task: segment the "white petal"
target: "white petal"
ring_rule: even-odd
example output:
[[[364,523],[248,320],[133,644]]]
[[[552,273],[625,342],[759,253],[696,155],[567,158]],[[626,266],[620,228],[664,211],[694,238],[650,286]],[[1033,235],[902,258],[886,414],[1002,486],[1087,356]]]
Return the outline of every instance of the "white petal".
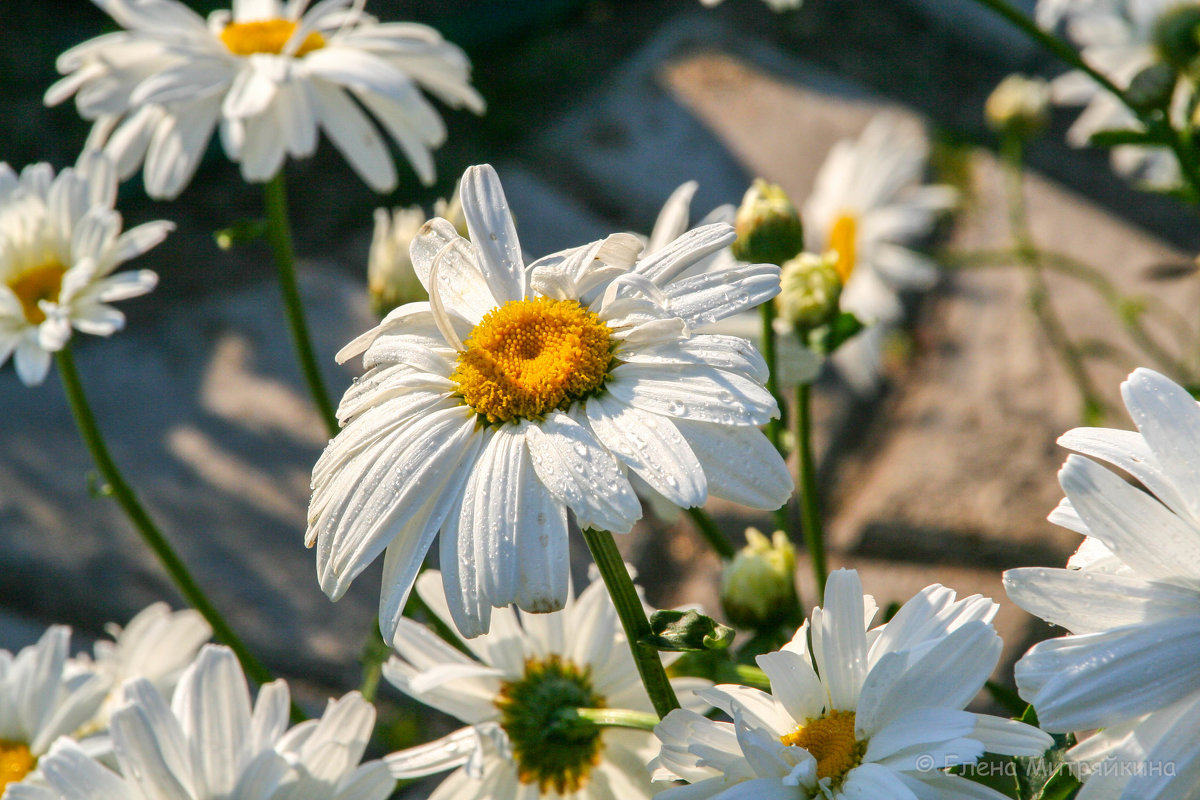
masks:
[[[1200,454],[1196,451],[1200,443],[1200,407],[1187,391],[1167,378],[1149,369],[1139,368],[1121,385],[1122,396],[1133,420],[1155,456],[1157,462],[1167,474],[1185,480],[1200,474]],[[1194,520],[1200,520],[1200,500],[1194,492],[1183,490],[1182,499]]]
[[[524,298],[525,292],[524,263],[519,241],[503,189],[494,168],[487,164],[468,168],[460,182],[460,197],[471,240],[479,254],[479,265],[494,297],[500,303]]]
[[[389,192],[395,187],[397,179],[396,171],[389,152],[374,125],[362,110],[340,88],[315,79],[311,84],[314,106],[323,130],[361,178],[376,192]]]
[[[779,294],[779,267],[768,264],[756,264],[718,272],[709,272],[674,282],[665,287],[670,311],[692,325],[710,324],[762,304]]]
[[[732,226],[726,224],[718,223],[697,228],[682,235],[663,248],[648,255],[635,266],[635,272],[648,278],[660,287],[665,286],[673,279],[689,267],[709,255],[727,247],[737,238]]]
[[[244,739],[250,726],[251,710],[249,691],[240,666],[231,650],[210,645],[203,648],[197,659],[182,676],[172,699],[172,709],[190,746],[192,762],[197,768],[195,777],[198,791],[202,794],[223,795],[232,792],[238,777],[244,752]]]
[[[709,494],[754,508],[775,509],[783,505],[792,493],[793,481],[786,464],[761,431],[753,427],[729,426],[675,418],[674,423],[704,468]]]
[[[1021,568],[1007,571],[1004,575],[1005,587],[1009,597],[1026,611],[1074,633],[1090,633],[1112,628],[1187,615],[1200,615],[1200,593],[1170,584],[1150,581],[1131,576],[1108,575],[1072,570],[1041,568]]]
[[[824,711],[827,698],[823,685],[806,657],[787,651],[777,651],[756,656],[756,663],[766,674],[770,682],[772,694],[795,720],[802,722],[807,719],[818,717]]]
[[[674,367],[627,363],[615,368],[610,379],[604,387],[622,402],[649,412],[674,418],[737,426],[763,425],[780,414],[774,398],[759,384],[738,374],[701,365]]]
[[[478,735],[474,728],[468,727],[459,730],[432,742],[388,755],[384,759],[393,778],[404,779],[419,777],[455,768],[465,763],[480,744]]]

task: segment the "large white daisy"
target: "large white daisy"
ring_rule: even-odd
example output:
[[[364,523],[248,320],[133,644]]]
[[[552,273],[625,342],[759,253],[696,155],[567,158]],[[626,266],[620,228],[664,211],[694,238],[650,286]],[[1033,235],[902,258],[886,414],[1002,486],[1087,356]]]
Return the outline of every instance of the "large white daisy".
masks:
[[[1164,15],[1177,7],[1194,4],[1192,0],[1121,0],[1070,2],[1041,0],[1038,9],[1039,19],[1064,19],[1069,38],[1080,48],[1083,60],[1124,90],[1136,75],[1159,60],[1154,43],[1156,28]],[[1074,70],[1052,81],[1052,97],[1056,103],[1087,106],[1066,134],[1068,142],[1077,147],[1086,146],[1094,132],[1112,129],[1141,129],[1142,125],[1126,105],[1084,73]],[[1179,164],[1169,148],[1122,145],[1111,149],[1111,161],[1116,172],[1153,188],[1173,188],[1180,180]],[[1190,81],[1180,81],[1170,112],[1177,123],[1186,119]]]
[[[1003,798],[1001,794],[944,771],[949,765],[974,763],[984,752],[1037,756],[1053,743],[1048,735],[1019,722],[962,710],[983,686],[1001,654],[1001,642],[990,623],[998,606],[977,595],[957,601],[953,591],[934,584],[909,600],[887,624],[869,628],[877,610],[873,598],[864,595],[856,572],[838,569],[828,577],[825,602],[780,651],[759,656],[757,662],[771,681],[772,695],[746,686],[721,685],[698,694],[728,714],[734,722],[717,722],[685,709],[671,712],[655,730],[663,746],[653,765],[656,779],[683,779],[693,785],[669,789],[662,798],[788,800],[799,798],[889,798],[899,800],[934,798]]]
[[[360,762],[375,721],[375,709],[355,692],[329,703],[322,717],[288,729],[289,691],[283,680],[264,685],[253,705],[243,672],[232,652],[226,648],[208,644],[182,676],[171,703],[146,679],[131,680],[124,688],[125,703],[112,715],[112,734],[117,771],[98,763],[67,739],[60,741],[38,765],[46,786],[23,788],[9,800],[111,800],[115,798],[170,798],[174,800],[218,800],[229,797],[250,800],[386,800],[396,785],[383,761]]]
[[[156,285],[157,277],[149,269],[112,274],[119,265],[158,244],[174,226],[166,221],[149,222],[122,233],[122,217],[114,208],[117,184],[112,162],[100,153],[85,150],[75,168],[67,168],[56,176],[45,162],[28,166],[18,175],[6,164],[0,162],[0,365],[13,353],[17,374],[25,385],[41,384],[48,371],[52,353],[63,349],[74,330],[107,337],[124,326],[125,316],[107,303],[146,294]]]
[[[396,778],[411,778],[456,769],[431,796],[431,800],[477,800],[499,797],[584,799],[645,798],[655,793],[644,766],[655,751],[653,736],[648,732],[606,727],[572,739],[554,727],[560,711],[576,708],[654,710],[637,672],[617,614],[602,582],[595,580],[576,598],[569,596],[562,612],[532,615],[507,608],[494,611],[491,631],[466,643],[478,661],[451,647],[426,628],[408,619],[401,620],[394,641],[397,654],[384,667],[384,676],[407,695],[466,722],[469,726],[428,744],[386,757]],[[428,571],[417,580],[417,591],[437,616],[450,623],[451,617],[439,575]],[[700,679],[676,679],[671,682],[681,696],[692,698],[693,690],[710,684]]]
[[[394,140],[423,182],[432,183],[435,174],[431,150],[442,143],[447,132],[439,115],[418,89],[423,88],[447,104],[482,113],[485,103],[469,83],[470,64],[462,51],[425,25],[379,22],[364,12],[360,0],[325,0],[309,8],[309,0],[234,0],[232,10],[214,11],[206,21],[177,0],[93,0],[126,30],[94,38],[60,55],[57,68],[66,76],[47,91],[45,101],[52,106],[75,94],[80,115],[95,122],[90,143],[103,145],[117,162],[123,179],[145,162],[145,185],[150,196],[171,199],[186,187],[218,123],[223,147],[248,182],[267,182],[279,171],[288,155],[300,159],[314,154],[321,129],[368,185],[383,193],[396,187],[397,175],[386,140]],[[367,112],[383,127],[385,138]]]
[[[23,649],[15,655],[0,649],[0,796],[28,778],[38,766],[38,760],[58,737],[71,735],[96,714],[104,700],[108,687],[108,681],[98,673],[68,669],[69,629],[63,626],[49,627],[36,644]]]
[[[469,168],[460,191],[470,242],[443,220],[433,219],[411,247],[413,265],[431,300],[401,307],[338,354],[341,361],[362,353],[366,374],[344,395],[338,413],[344,427],[315,465],[306,544],[315,545],[322,589],[336,601],[368,564],[386,550],[379,624],[390,639],[422,560],[439,528],[442,569],[452,617],[466,637],[487,631],[491,608],[514,604],[534,613],[560,609],[568,596],[567,508],[581,526],[627,533],[642,512],[626,476],[632,470],[666,498],[683,507],[702,505],[710,494],[759,508],[777,508],[792,490],[787,468],[757,427],[779,412],[763,385],[766,364],[747,342],[733,337],[691,334],[691,329],[763,302],[778,292],[778,267],[754,265],[677,280],[679,273],[733,240],[732,228],[717,224],[691,231],[647,258],[636,260],[640,245],[631,234],[620,234],[525,265],[500,182],[490,166]]]
[[[812,192],[803,209],[807,250],[817,253],[833,251],[838,254],[837,269],[842,280],[841,307],[872,327],[842,347],[835,361],[851,383],[860,388],[872,387],[878,376],[881,344],[887,329],[903,320],[902,292],[930,289],[938,277],[935,263],[909,246],[929,234],[939,217],[955,206],[956,192],[946,185],[922,185],[927,163],[928,143],[920,124],[887,111],[872,118],[857,140],[841,140],[833,146],[817,175]]]
[[[1037,644],[1016,665],[1016,679],[1022,697],[1034,705],[1043,728],[1056,732],[1101,730],[1069,751],[1086,782],[1079,799],[1157,800],[1200,797],[1200,588],[1200,408],[1184,389],[1151,370],[1137,369],[1122,385],[1122,395],[1138,431],[1080,428],[1065,433],[1059,443],[1088,457],[1071,455],[1058,476],[1067,496],[1050,519],[1088,537],[1065,569],[1031,568],[1011,570],[1004,575],[1008,594],[1019,606],[1073,634]],[[1139,489],[1092,458],[1119,468],[1141,484]]]

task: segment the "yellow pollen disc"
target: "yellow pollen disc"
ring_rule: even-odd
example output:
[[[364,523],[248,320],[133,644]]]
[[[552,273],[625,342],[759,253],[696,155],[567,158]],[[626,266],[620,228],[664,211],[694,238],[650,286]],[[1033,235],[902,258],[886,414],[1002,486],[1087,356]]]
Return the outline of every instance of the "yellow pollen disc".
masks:
[[[8,287],[12,290],[21,304],[26,320],[33,325],[38,325],[46,319],[45,314],[38,305],[41,300],[56,302],[59,296],[63,276],[67,269],[55,261],[21,272],[7,282]]]
[[[608,327],[593,313],[573,300],[538,299],[511,301],[489,312],[472,331],[458,357],[457,367],[451,377],[468,406],[494,424],[516,418],[539,419],[553,409],[565,410],[574,402],[589,396],[602,386],[612,360],[613,345]]]
[[[831,228],[829,236],[828,249],[837,252],[838,258],[835,268],[844,286],[848,281],[855,267],[856,257],[857,219],[853,214],[843,214],[837,218]]]
[[[829,778],[840,779],[849,771],[860,764],[866,749],[866,743],[855,739],[855,713],[851,711],[833,711],[823,717],[808,720],[794,732],[780,737],[783,745],[801,747],[810,753],[817,761],[817,775],[819,779]]]
[[[0,795],[4,794],[6,787],[11,783],[16,783],[24,779],[36,767],[37,759],[32,755],[28,746],[24,743],[0,739]]]
[[[232,53],[239,56],[247,56],[258,53],[280,54],[297,27],[297,23],[283,19],[263,20],[228,24],[220,34],[221,40]],[[303,41],[294,53],[294,57],[301,57],[310,52],[323,48],[326,42],[323,36],[317,32],[312,32]]]

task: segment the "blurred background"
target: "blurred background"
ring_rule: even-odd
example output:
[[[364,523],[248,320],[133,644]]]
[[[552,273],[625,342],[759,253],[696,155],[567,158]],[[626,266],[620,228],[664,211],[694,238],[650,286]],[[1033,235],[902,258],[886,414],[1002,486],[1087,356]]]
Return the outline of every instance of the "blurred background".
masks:
[[[422,188],[405,163],[395,194],[374,195],[325,141],[310,161],[288,163],[290,199],[310,320],[331,389],[340,395],[354,373],[331,360],[339,346],[373,324],[364,289],[373,210],[447,198],[465,166],[490,161],[502,176],[525,249],[535,257],[621,229],[649,233],[661,205],[681,182],[697,180],[694,220],[723,203],[737,203],[755,175],[780,183],[801,206],[830,147],[888,108],[922,121],[932,141],[931,179],[958,187],[963,211],[927,245],[949,251],[1005,247],[1008,235],[999,167],[981,108],[997,81],[1012,71],[1051,76],[1061,69],[1006,26],[965,0],[810,0],[798,11],[775,15],[759,0],[730,0],[710,11],[694,0],[370,1],[366,9],[382,19],[424,21],[469,51],[486,116],[444,110],[450,138],[437,155],[438,183]],[[149,201],[137,176],[123,187],[119,204],[128,225],[171,218],[179,230],[136,264],[160,273],[156,292],[123,305],[129,328],[110,342],[76,339],[80,368],[115,457],[217,604],[276,671],[302,679],[312,697],[355,684],[358,652],[377,604],[378,564],[335,607],[320,592],[302,540],[311,466],[325,441],[290,351],[268,251],[260,242],[221,251],[212,232],[261,213],[261,194],[246,186],[215,143],[196,177],[175,203]],[[817,389],[820,469],[833,566],[856,566],[881,604],[904,600],[932,581],[999,599],[1007,662],[1051,630],[1004,601],[1000,571],[1017,565],[1063,565],[1079,538],[1044,521],[1061,495],[1054,476],[1064,457],[1054,438],[1080,423],[1080,399],[1032,322],[1022,276],[1012,269],[946,272],[933,292],[911,302],[911,324],[888,340],[882,386],[864,396],[827,375]],[[53,373],[42,387],[25,388],[6,364],[0,377],[0,648],[31,643],[47,622],[69,622],[85,639],[157,599],[179,599],[113,503],[90,495],[90,466]],[[1154,295],[1193,318],[1197,298],[1190,260],[1200,246],[1195,218],[1175,200],[1134,191],[1110,172],[1105,153],[1068,149],[1062,135],[1076,112],[1059,109],[1047,133],[1030,147],[1026,193],[1038,244],[1088,261],[1129,293]],[[88,130],[71,105],[43,108],[57,53],[112,28],[108,17],[83,0],[0,3],[0,159],[17,167],[43,159],[60,168],[73,162]],[[634,564],[655,564],[647,595],[657,605],[699,601],[715,613],[719,563],[685,521],[648,516],[624,543]],[[1113,312],[1093,293],[1055,278],[1051,284],[1060,315],[1082,336],[1122,340]],[[1107,426],[1131,427],[1119,406],[1118,381],[1145,360],[1128,346],[1095,362],[1097,382],[1110,406]],[[740,544],[747,524],[769,529],[770,518],[715,501],[709,505],[725,532]],[[801,595],[810,603],[815,591],[801,553]]]

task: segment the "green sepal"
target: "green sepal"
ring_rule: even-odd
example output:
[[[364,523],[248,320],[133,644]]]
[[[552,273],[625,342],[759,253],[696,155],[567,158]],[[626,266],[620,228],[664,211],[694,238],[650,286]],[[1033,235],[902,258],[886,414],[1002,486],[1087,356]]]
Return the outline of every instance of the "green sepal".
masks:
[[[733,629],[695,611],[660,610],[654,612],[650,618],[651,634],[642,638],[642,643],[661,651],[681,652],[728,649],[736,634]]]

